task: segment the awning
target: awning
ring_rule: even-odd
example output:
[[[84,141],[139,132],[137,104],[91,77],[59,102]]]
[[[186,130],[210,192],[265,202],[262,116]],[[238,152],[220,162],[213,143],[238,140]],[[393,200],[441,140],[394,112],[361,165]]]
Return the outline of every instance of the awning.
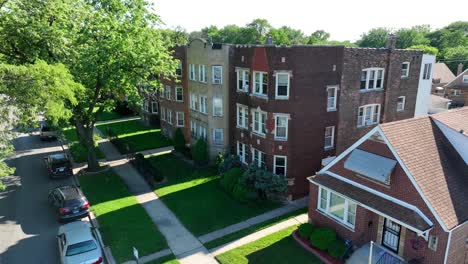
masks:
[[[344,167],[347,169],[380,182],[389,183],[390,174],[391,174],[397,162],[396,160],[391,159],[378,155],[358,149],[354,149],[344,163]]]
[[[351,184],[347,183],[329,175],[323,174],[310,177],[311,182],[317,185],[327,188],[340,194],[352,200],[362,207],[388,218],[388,217],[411,230],[415,231],[416,233],[421,234],[433,227],[432,223],[426,221],[427,217],[423,216],[420,212],[389,200]]]

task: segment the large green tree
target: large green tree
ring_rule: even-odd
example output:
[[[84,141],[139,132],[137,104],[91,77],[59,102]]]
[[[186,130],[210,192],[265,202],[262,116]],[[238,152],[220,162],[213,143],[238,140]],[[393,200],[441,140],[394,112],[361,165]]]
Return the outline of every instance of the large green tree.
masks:
[[[385,47],[386,41],[391,31],[391,29],[379,27],[381,28],[376,28],[372,29],[367,32],[362,34],[360,39],[357,41],[357,45],[361,47],[367,47],[380,48]]]

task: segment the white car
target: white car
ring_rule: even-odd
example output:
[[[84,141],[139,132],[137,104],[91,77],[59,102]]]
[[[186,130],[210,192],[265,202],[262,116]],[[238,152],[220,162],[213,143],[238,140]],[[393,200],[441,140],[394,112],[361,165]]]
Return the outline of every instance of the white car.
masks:
[[[57,237],[61,264],[98,264],[103,263],[102,250],[88,222],[80,221],[76,221],[60,226]]]

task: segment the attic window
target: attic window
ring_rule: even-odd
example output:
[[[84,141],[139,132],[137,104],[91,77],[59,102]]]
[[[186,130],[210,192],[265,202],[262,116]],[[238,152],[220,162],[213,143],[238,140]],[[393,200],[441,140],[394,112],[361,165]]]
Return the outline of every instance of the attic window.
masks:
[[[396,161],[388,158],[365,151],[358,149],[354,149],[347,159],[344,164],[345,168],[352,171],[376,181],[386,184],[389,184],[390,180],[390,176],[396,164]]]
[[[463,75],[463,83],[468,83],[468,75]]]

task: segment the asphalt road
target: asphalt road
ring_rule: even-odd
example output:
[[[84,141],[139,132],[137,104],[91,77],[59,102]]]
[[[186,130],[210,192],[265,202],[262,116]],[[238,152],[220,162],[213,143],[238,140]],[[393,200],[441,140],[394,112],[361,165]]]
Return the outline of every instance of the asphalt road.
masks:
[[[59,263],[58,251],[56,236],[59,225],[52,208],[47,202],[48,191],[56,186],[72,183],[72,178],[49,180],[42,158],[61,149],[57,142],[42,142],[37,135],[35,136],[22,135],[14,140],[15,149],[17,154],[10,162],[16,169],[15,177],[5,192],[0,192],[0,264],[25,264],[29,263],[40,264],[50,264]]]

